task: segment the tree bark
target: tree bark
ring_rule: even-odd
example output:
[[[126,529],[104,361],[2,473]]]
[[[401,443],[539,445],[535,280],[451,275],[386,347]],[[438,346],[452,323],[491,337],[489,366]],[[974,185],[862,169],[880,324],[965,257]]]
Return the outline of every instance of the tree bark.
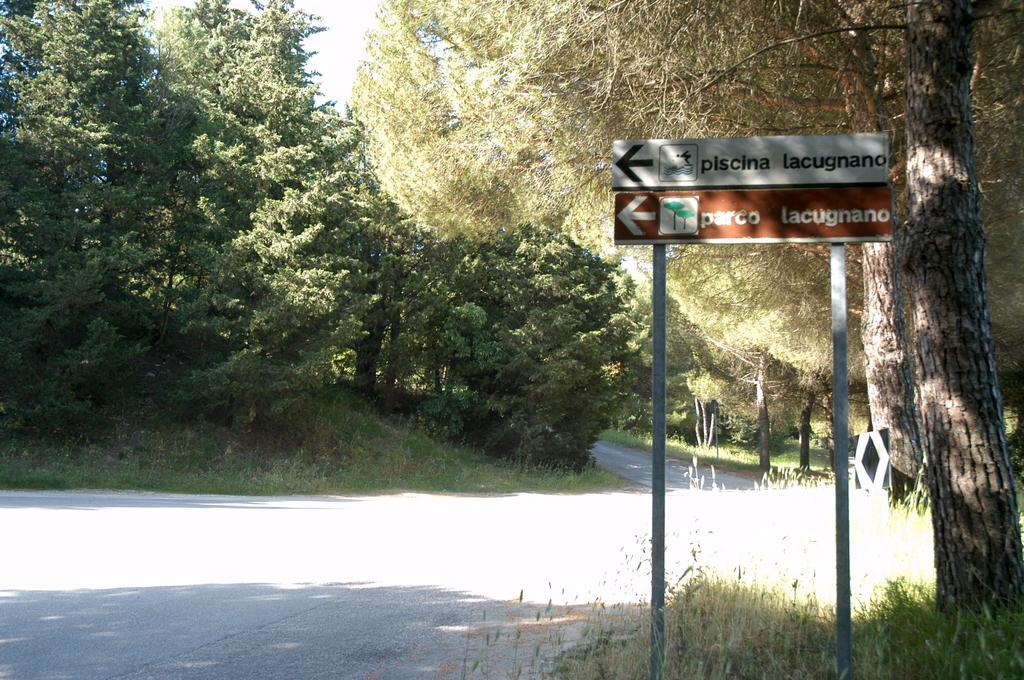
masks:
[[[808,390],[806,394],[807,399],[800,415],[799,434],[799,468],[806,469],[810,467],[809,454],[810,449],[811,417],[817,396],[814,390]]]
[[[391,316],[388,332],[388,349],[387,362],[383,371],[384,375],[383,404],[386,411],[394,412],[398,403],[399,389],[398,383],[399,377],[399,360],[396,348],[402,329],[402,318],[399,310],[396,306]]]
[[[987,603],[1004,604],[1024,600],[1024,565],[1015,491],[1007,451],[984,275],[985,245],[981,222],[970,103],[971,51],[971,6],[966,0],[921,0],[907,5],[907,115],[909,216],[906,235],[905,264],[916,332],[916,371],[928,491],[931,497],[937,580],[937,604],[940,610],[975,609]]]
[[[703,434],[704,430],[703,421],[705,417],[703,403],[698,397],[694,397],[695,417],[696,422],[695,427],[696,445],[699,447],[706,446],[705,441],[703,438]]]
[[[770,425],[766,391],[765,387],[766,379],[767,359],[763,354],[758,361],[755,377],[756,402],[758,417],[759,459],[761,470],[766,471],[770,470]]]
[[[709,401],[704,403],[703,408],[703,424],[704,428],[703,437],[704,447],[712,447],[712,430],[714,426],[714,401]]]
[[[864,346],[866,379],[872,430],[889,429],[890,435],[893,498],[903,498],[913,486],[922,462],[921,440],[914,395],[913,369],[910,361],[900,279],[892,243],[867,244],[863,247],[864,309],[862,320],[862,341]]]
[[[717,456],[718,444],[718,423],[719,405],[717,401],[713,399],[709,403],[709,409],[711,414],[710,421],[710,430],[707,445],[716,447],[716,454]]]
[[[871,429],[886,429],[890,431],[893,498],[905,496],[916,479],[922,460],[919,425],[916,411],[912,365],[910,354],[899,259],[900,243],[898,239],[890,243],[871,243],[863,245],[862,260],[864,299],[861,334],[865,360],[865,373],[870,411]],[[840,78],[851,123],[856,130],[888,131],[890,122],[879,79],[879,70],[871,35],[866,32],[856,32],[851,37],[853,68],[846,70]],[[868,2],[852,2],[846,8],[852,23],[863,23],[869,15]]]
[[[832,404],[832,397],[831,393],[826,393],[823,398],[822,404],[828,449],[827,452],[829,463],[829,470],[835,470],[835,443],[834,420],[834,410]]]
[[[365,335],[355,343],[355,364],[354,387],[368,398],[376,399],[378,395],[378,378],[377,371],[384,340],[385,330],[384,325],[376,318],[375,320],[367,324]]]

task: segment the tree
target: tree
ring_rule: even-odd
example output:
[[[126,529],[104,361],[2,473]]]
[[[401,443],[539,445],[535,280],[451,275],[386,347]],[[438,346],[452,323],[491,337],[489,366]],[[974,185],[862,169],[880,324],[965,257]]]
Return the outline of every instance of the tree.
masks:
[[[936,551],[937,603],[941,610],[978,607],[985,603],[1012,603],[1024,598],[1024,566],[1016,496],[1007,451],[986,291],[984,235],[982,231],[970,94],[973,9],[967,0],[933,0],[907,5],[907,120],[909,213],[906,240],[907,281],[915,316],[918,381]]]
[[[1024,258],[1024,140],[1018,131],[1024,127],[1024,107],[1019,83],[1024,81],[1024,62],[1006,45],[1020,45],[1024,29],[1024,13],[1000,12],[997,4],[986,11],[993,17],[975,21],[974,64],[971,79],[971,89],[979,184],[982,190],[982,215],[986,232],[986,272],[1000,386],[1005,406],[1015,417],[1016,427],[1008,440],[1015,476],[1018,482],[1024,474],[1024,358],[1024,278],[1020,274]]]
[[[892,500],[904,496],[915,482],[922,460],[919,426],[914,398],[914,386],[905,313],[899,249],[900,240],[890,243],[872,243],[863,245],[861,256],[864,298],[861,335],[872,429],[888,429],[892,470]],[[846,55],[838,74],[847,113],[854,129],[888,132],[893,126],[889,111],[893,88],[887,81],[893,80],[900,61],[897,44],[890,43],[876,31],[858,29],[845,41],[849,48],[838,53]],[[889,8],[876,7],[874,3],[861,1],[837,8],[847,25],[870,27],[894,24]],[[806,41],[801,48],[820,61],[829,61],[818,44]],[[897,136],[889,163],[895,169],[902,164],[902,141]],[[823,28],[836,18],[826,16],[821,23]]]
[[[129,0],[64,1],[34,2],[34,13],[28,12],[29,3],[6,3],[0,25],[4,38],[4,93],[5,212],[0,252],[0,369],[6,377],[0,392],[16,422],[58,426],[66,419],[78,418],[116,394],[131,373],[130,362],[153,332],[153,318],[141,295],[149,222],[159,208],[150,189],[160,169],[160,129],[151,117],[153,60],[141,25],[142,4]]]
[[[627,388],[628,341],[637,331],[626,306],[630,283],[609,263],[551,228],[525,227],[495,234],[485,247],[465,238],[444,239],[429,245],[456,254],[452,260],[423,258],[434,300],[426,334],[420,330],[426,373],[434,376],[433,386],[421,408],[433,423],[498,455],[538,465],[580,468],[590,460],[589,448],[612,419]],[[586,395],[586,407],[581,409],[580,395]]]
[[[666,315],[670,322],[666,329],[667,354],[670,358],[666,366],[666,380],[668,393],[672,395],[674,408],[665,416],[668,436],[687,438],[702,424],[693,418],[689,406],[691,400],[705,403],[722,395],[725,386],[718,376],[712,376],[707,372],[713,362],[698,329],[687,321],[681,312],[678,302],[671,296],[666,297]],[[625,353],[629,359],[624,371],[629,383],[626,397],[614,422],[616,427],[629,431],[649,434],[651,429],[652,321],[650,309],[651,287],[649,263],[634,263],[636,276],[640,281],[629,301],[628,312],[630,323],[638,331],[629,338]]]
[[[770,469],[771,445],[769,401],[784,396],[769,391],[769,372],[779,374],[779,366],[790,366],[797,373],[824,373],[829,371],[827,269],[820,248],[792,249],[773,257],[768,249],[731,246],[681,249],[672,260],[672,289],[686,317],[699,327],[710,345],[719,349],[721,368],[735,380],[750,384],[747,401],[754,409],[746,409],[758,422],[758,449],[762,470]]]
[[[695,429],[696,444],[701,447],[710,447],[717,444],[719,404],[715,398],[704,402],[698,397],[694,397],[695,414],[696,418]]]
[[[189,146],[195,197],[192,216],[201,230],[192,246],[178,250],[187,254],[187,288],[175,304],[181,341],[203,349],[184,390],[189,399],[245,422],[283,409],[341,376],[339,353],[361,337],[366,296],[360,292],[363,273],[350,243],[359,225],[358,131],[328,105],[317,105],[303,40],[318,29],[287,0],[274,0],[253,13],[232,9],[226,0],[199,0],[194,8],[176,11],[158,33],[167,76],[194,121]]]
[[[409,327],[415,329],[438,301],[427,288],[425,260],[433,267],[449,261],[449,255],[435,245],[436,239],[406,214],[380,187],[372,163],[366,153],[365,128],[349,113],[347,120],[354,133],[352,158],[358,167],[358,198],[360,219],[349,245],[363,272],[359,292],[367,298],[368,305],[362,315],[363,334],[354,344],[355,359],[352,383],[357,390],[390,411],[399,408],[402,378],[409,374],[419,359],[413,346],[409,346]]]
[[[513,13],[497,11],[496,0],[478,0],[450,5],[433,0],[397,0],[386,5],[400,30],[376,37],[382,60],[372,75],[382,89],[363,79],[363,91],[376,93],[380,121],[401,114],[400,127],[375,127],[385,167],[402,158],[395,144],[403,144],[430,175],[453,176],[443,164],[457,158],[458,169],[479,186],[499,179],[510,196],[501,209],[533,211],[569,226],[589,211],[591,225],[600,223],[607,210],[607,150],[612,139],[770,133],[820,133],[864,127],[887,129],[894,141],[893,180],[903,178],[900,148],[911,165],[924,146],[910,139],[919,102],[907,91],[917,74],[929,73],[927,59],[909,62],[924,28],[915,25],[919,3],[911,4],[910,30],[901,6],[883,3],[734,3],[725,7],[696,2],[524,2]],[[933,241],[950,248],[951,238],[917,213],[924,206],[938,204],[919,195],[908,172],[908,204],[907,253],[869,248],[865,254],[868,339],[873,361],[868,368],[875,422],[886,422],[907,451],[897,456],[909,476],[914,470],[912,410],[898,321],[901,305],[898,263],[914,264],[905,283],[914,290],[918,380],[933,354],[921,351],[937,327],[921,327],[936,313],[950,323],[958,309],[932,306],[923,283],[935,254]],[[949,18],[958,31],[976,27],[986,51],[972,63],[969,52],[946,61],[934,74],[942,82],[955,73],[958,87],[967,87],[973,76],[982,86],[978,107],[986,124],[980,159],[989,164],[988,182],[1014,184],[1020,177],[1013,112],[1021,110],[1019,51],[1021,34],[1013,11],[976,26],[961,7],[961,16]],[[1002,517],[984,529],[991,503],[966,504],[948,526],[965,542],[945,544],[956,553],[971,539],[983,547],[1000,542],[1019,564],[1019,531],[1009,516],[1014,508],[1012,482],[998,478],[990,484],[972,474],[964,477],[976,499],[992,499]],[[954,449],[967,456],[964,439],[945,439],[950,430],[941,424],[939,390],[915,410],[923,415],[921,437],[930,461]],[[999,397],[985,402],[972,426],[990,430],[989,454],[980,459],[1000,467]],[[707,287],[727,278],[728,268],[705,269],[686,295],[714,314],[716,298]],[[429,182],[409,194],[438,212],[461,204],[443,184]],[[411,96],[411,86],[430,92],[426,116],[406,108],[399,114],[385,112],[388,98]],[[970,305],[983,304],[983,250],[962,250],[971,255]],[[971,135],[959,110],[944,118],[950,137]],[[965,325],[977,329],[978,351],[984,355],[991,339],[985,321]],[[558,212],[555,202],[572,191],[579,213]],[[994,370],[970,379],[992,390],[997,376]],[[943,462],[931,473],[946,478],[945,492],[953,488]],[[1019,208],[1019,194],[994,191]],[[929,376],[947,375],[946,368],[931,364]],[[700,49],[688,49],[692,35],[701,35]],[[766,333],[774,354],[781,337]],[[953,537],[937,531],[936,546]],[[937,547],[941,570],[949,555]],[[789,257],[794,248],[761,260]],[[971,188],[976,178],[955,177]],[[910,94],[905,110],[900,109],[903,94]],[[908,122],[905,148],[901,120]],[[894,406],[901,413],[885,413],[885,405]],[[749,322],[739,313],[734,326]]]
[[[371,129],[371,142],[386,186],[401,194],[408,208],[429,221],[458,225],[471,214],[477,226],[529,215],[583,234],[586,242],[597,243],[602,238],[592,230],[607,219],[606,155],[614,137],[731,134],[741,128],[734,122],[742,109],[730,97],[693,96],[702,71],[721,68],[744,53],[745,40],[718,40],[714,49],[691,54],[674,46],[680,23],[715,27],[700,33],[719,36],[722,27],[743,24],[727,11],[689,3],[594,4],[525,2],[515,14],[496,10],[496,3],[484,0],[454,7],[430,0],[407,0],[385,4],[384,28],[370,44],[377,63],[366,66],[355,90],[356,100]],[[765,351],[781,357],[796,344],[827,362],[827,326],[820,335],[807,332],[808,307],[828,306],[823,289],[816,288],[827,263],[823,250],[800,249],[791,255],[768,250],[707,254],[678,250],[669,273],[688,317],[706,327],[709,317],[726,320],[711,331],[717,338],[755,328]],[[765,281],[785,271],[788,298],[756,289],[742,305],[733,305],[718,283],[739,279],[729,272],[737,264],[747,276]],[[757,124],[766,130],[783,131],[809,125],[790,112],[791,102],[776,105],[776,119]],[[812,119],[824,132],[835,128],[835,112],[827,110]],[[504,199],[495,206],[477,206],[476,197],[501,193]],[[750,323],[758,302],[767,303],[759,323]],[[811,80],[802,74],[797,85],[803,94]],[[475,189],[493,182],[496,188],[483,194]],[[755,346],[726,341],[749,350]],[[648,38],[637,42],[633,31]]]
[[[823,399],[830,395],[831,389],[831,374],[825,371],[813,372],[804,371],[798,374],[799,391],[802,392],[803,400],[800,407],[798,431],[799,457],[799,467],[804,470],[810,467],[810,452],[812,416],[816,405],[820,405]],[[830,461],[833,457],[834,441],[831,440],[832,433],[829,428],[830,452]],[[826,421],[831,427],[831,417]]]

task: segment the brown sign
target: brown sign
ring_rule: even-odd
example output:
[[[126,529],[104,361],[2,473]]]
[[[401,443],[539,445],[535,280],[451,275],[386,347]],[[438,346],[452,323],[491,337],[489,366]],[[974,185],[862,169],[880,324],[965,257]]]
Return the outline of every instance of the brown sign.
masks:
[[[856,187],[852,188],[831,188],[675,192],[615,193],[615,244],[688,243],[712,242],[717,243],[853,242],[890,241],[892,232],[892,201],[889,187]]]

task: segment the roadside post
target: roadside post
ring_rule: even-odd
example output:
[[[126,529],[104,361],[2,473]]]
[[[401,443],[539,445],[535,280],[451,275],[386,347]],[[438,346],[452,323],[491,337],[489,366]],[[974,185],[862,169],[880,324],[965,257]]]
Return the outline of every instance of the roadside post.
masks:
[[[651,668],[651,680],[661,680],[662,661],[664,657],[665,555],[665,481],[666,415],[666,245],[656,243],[653,247],[652,298],[653,317],[652,322],[652,566],[652,601]]]
[[[836,605],[836,639],[837,679],[852,680],[852,631],[851,610],[848,445],[848,333],[845,243],[831,245],[830,270],[833,353],[833,420],[835,491],[837,600]]]
[[[830,243],[835,461],[837,614],[836,635],[836,669],[839,680],[852,680],[852,663],[848,451],[848,334],[845,244],[891,240],[892,228],[892,200],[888,182],[889,145],[884,132],[840,135],[689,139],[615,140],[612,149],[612,189],[614,193],[614,242],[618,245],[653,245],[652,336],[652,616],[650,678],[661,680],[664,660],[665,552],[666,276],[666,246],[691,244],[747,244]]]

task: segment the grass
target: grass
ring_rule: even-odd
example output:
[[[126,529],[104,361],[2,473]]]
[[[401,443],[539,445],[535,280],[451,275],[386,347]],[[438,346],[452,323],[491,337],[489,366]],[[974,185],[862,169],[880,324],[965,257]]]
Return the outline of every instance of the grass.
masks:
[[[525,467],[491,458],[467,448],[442,444],[414,428],[379,418],[353,396],[338,390],[319,399],[314,407],[292,422],[289,430],[239,433],[203,421],[186,424],[165,419],[142,424],[128,420],[101,436],[60,443],[22,436],[8,436],[0,442],[0,489],[99,489],[247,495],[281,495],[362,494],[406,491],[490,493],[529,492],[580,492],[618,487],[622,480],[596,467],[578,474]]]
[[[697,447],[678,439],[669,437],[666,441],[666,456],[689,463],[695,457],[702,462],[710,464],[721,470],[735,472],[762,473],[757,451],[730,443],[723,443],[717,449]],[[787,441],[781,449],[772,452],[771,462],[773,471],[784,475],[794,473],[799,470],[799,447],[796,441]],[[641,436],[618,430],[607,430],[601,433],[601,439],[639,450],[650,451],[652,444],[651,436]],[[811,469],[829,470],[829,465],[827,451],[812,447],[810,454]]]
[[[827,609],[777,590],[736,583],[716,577],[701,576],[690,581],[673,595],[666,612],[666,654],[664,672],[665,678],[764,678],[805,679],[834,678],[834,614]],[[890,583],[870,606],[856,613],[853,629],[853,667],[856,677],[870,679],[928,680],[974,678],[1024,678],[1024,652],[1020,643],[1024,632],[1024,607],[998,612],[944,616],[934,610],[934,592],[927,586],[898,580]],[[634,635],[618,639],[606,631],[600,642],[566,655],[561,661],[560,677],[572,680],[648,678],[649,665],[649,628],[647,617],[639,617]]]
[[[853,581],[853,671],[858,678],[913,680],[1024,677],[1024,602],[1012,609],[946,616],[936,612],[929,510],[917,500],[891,507],[882,498],[875,502],[855,504],[852,527]],[[748,574],[731,573],[717,565],[692,564],[669,596],[666,611],[665,678],[835,678],[835,626],[834,583],[828,570],[835,568],[821,543],[830,542],[817,535],[809,541],[819,549],[807,551],[771,545],[750,547],[750,560],[755,563],[758,553],[773,552],[764,564],[750,564]],[[649,667],[649,610],[638,608],[630,622],[594,617],[586,642],[560,659],[559,677],[574,680],[647,678]],[[808,532],[824,533],[805,519]]]

